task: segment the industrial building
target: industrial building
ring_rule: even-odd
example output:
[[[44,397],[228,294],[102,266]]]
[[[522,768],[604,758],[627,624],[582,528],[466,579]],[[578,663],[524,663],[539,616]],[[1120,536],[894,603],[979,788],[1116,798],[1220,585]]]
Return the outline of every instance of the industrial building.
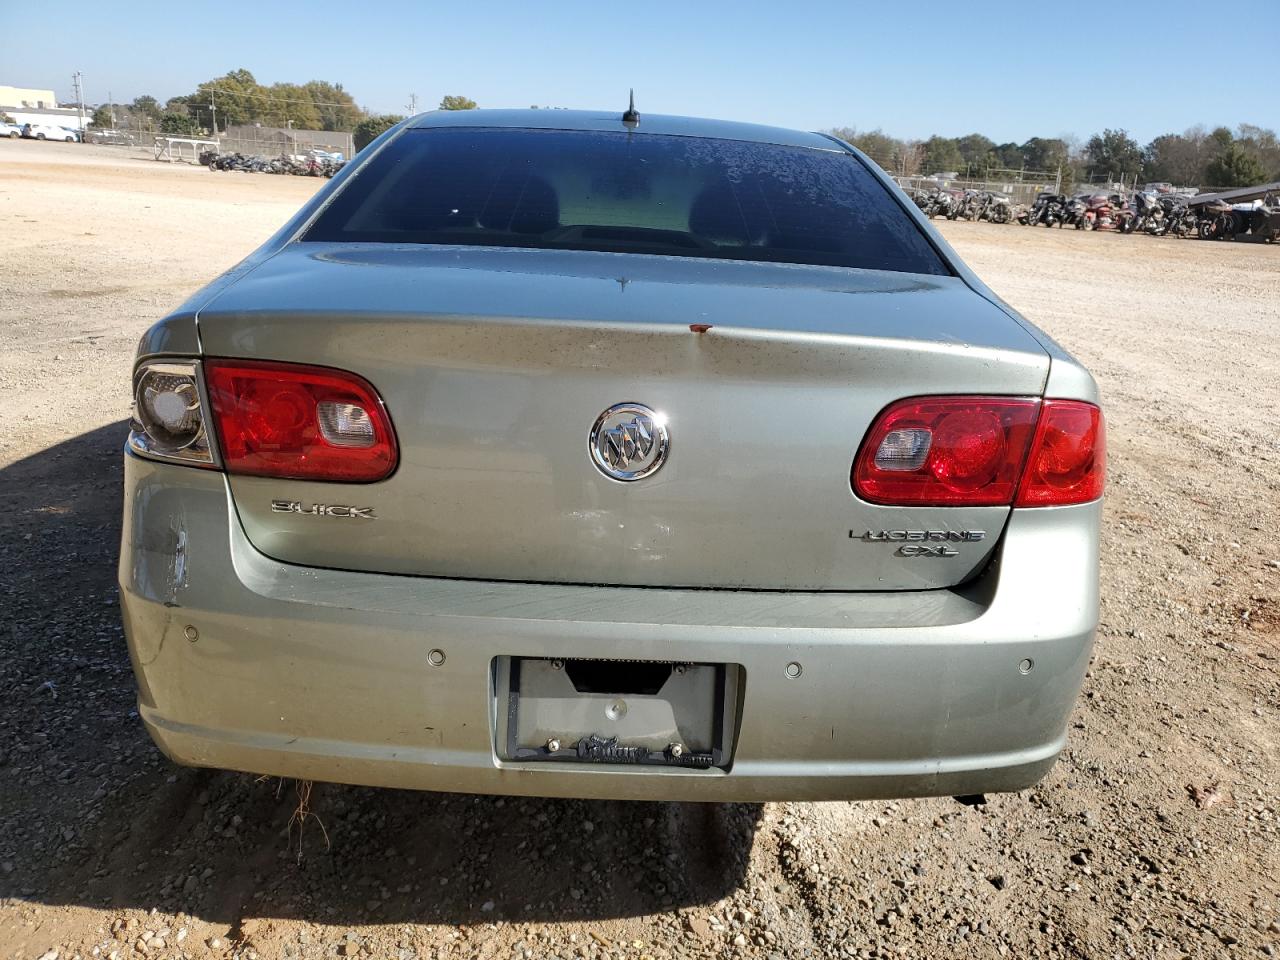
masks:
[[[0,114],[8,114],[16,124],[34,123],[47,124],[81,131],[87,123],[91,112],[86,111],[83,116],[80,110],[74,107],[59,107],[54,90],[0,85]]]

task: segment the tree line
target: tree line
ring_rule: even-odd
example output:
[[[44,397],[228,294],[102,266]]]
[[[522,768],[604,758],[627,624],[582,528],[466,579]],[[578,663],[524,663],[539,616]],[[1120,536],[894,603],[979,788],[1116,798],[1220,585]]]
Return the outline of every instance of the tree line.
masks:
[[[315,79],[302,83],[279,82],[269,85],[260,84],[249,70],[241,68],[199,84],[193,92],[168,98],[163,103],[153,96],[143,95],[126,104],[102,105],[95,110],[92,122],[97,127],[126,126],[178,136],[192,136],[215,133],[232,125],[251,124],[299,129],[357,133],[372,120],[375,126],[389,117],[397,123],[403,116],[369,114],[340,84]],[[449,95],[442,98],[439,109],[474,109],[478,104],[465,96]]]
[[[1247,186],[1280,179],[1280,143],[1274,130],[1244,123],[1235,130],[1222,126],[1209,130],[1199,125],[1180,133],[1163,134],[1143,147],[1123,129],[1105,129],[1082,143],[1070,137],[1049,138],[1033,137],[1022,143],[997,143],[978,132],[954,139],[934,135],[926,140],[905,140],[892,137],[881,130],[865,131],[840,127],[829,132],[861,149],[889,173],[906,176],[951,172],[977,179],[999,179],[1010,170],[1062,174],[1063,182],[1166,182],[1186,186],[1230,187]]]
[[[934,135],[925,140],[898,139],[880,130],[835,129],[829,132],[860,148],[887,171],[906,176],[953,172],[972,178],[997,179],[1006,171],[1034,171],[1056,176],[1061,170],[1064,182],[1156,181],[1188,186],[1233,187],[1280,179],[1280,143],[1274,130],[1244,123],[1233,131],[1225,125],[1208,130],[1201,126],[1159,136],[1142,147],[1124,130],[1107,128],[1082,143],[1072,137],[1032,137],[1022,143],[999,143],[979,133],[953,138]],[[217,132],[231,125],[248,124],[353,133],[357,150],[404,117],[397,114],[369,114],[340,84],[320,80],[262,85],[248,69],[241,68],[199,84],[193,92],[160,101],[146,94],[126,104],[99,107],[92,118],[95,126],[127,125],[136,129],[186,136]],[[464,96],[448,94],[440,101],[439,109],[475,109],[477,102]]]

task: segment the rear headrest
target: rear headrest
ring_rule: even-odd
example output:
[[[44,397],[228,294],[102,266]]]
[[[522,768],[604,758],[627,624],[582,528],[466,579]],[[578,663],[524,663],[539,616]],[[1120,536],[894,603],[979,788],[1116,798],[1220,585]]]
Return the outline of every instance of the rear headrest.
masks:
[[[488,229],[525,234],[542,234],[560,227],[560,211],[557,192],[545,179],[525,174],[504,174],[495,185],[479,213],[478,220],[480,226]]]
[[[689,231],[696,236],[724,245],[750,245],[753,235],[738,197],[732,185],[720,182],[705,187],[694,200],[689,214]]]

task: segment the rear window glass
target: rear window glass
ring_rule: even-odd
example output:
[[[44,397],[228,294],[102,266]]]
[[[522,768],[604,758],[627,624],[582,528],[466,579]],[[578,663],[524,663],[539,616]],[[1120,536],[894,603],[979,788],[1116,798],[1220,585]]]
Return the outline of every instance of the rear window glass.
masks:
[[[303,239],[315,241],[456,244],[620,252],[829,265],[929,274],[949,272],[922,232],[856,157],[845,152],[750,142],[642,133],[480,128],[409,129],[369,160],[326,208]]]

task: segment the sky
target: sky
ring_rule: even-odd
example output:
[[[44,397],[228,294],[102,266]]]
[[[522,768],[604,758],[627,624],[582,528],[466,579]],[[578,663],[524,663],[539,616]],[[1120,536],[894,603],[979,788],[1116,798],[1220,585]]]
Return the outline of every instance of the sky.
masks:
[[[1105,127],[1123,128],[1141,142],[1197,124],[1280,126],[1280,82],[1275,71],[1274,44],[1263,39],[1280,8],[1280,0],[1233,0],[1230,20],[1243,26],[1236,37],[1224,26],[1198,27],[1211,5],[1186,0],[1049,3],[916,2],[649,0],[642,2],[376,2],[141,2],[118,5],[62,0],[55,5],[0,0],[0,84],[54,89],[60,99],[71,99],[71,73],[80,70],[89,103],[189,94],[198,83],[244,66],[263,84],[319,79],[342,83],[361,105],[375,112],[405,113],[412,92],[421,110],[433,108],[444,94],[468,95],[483,107],[554,106],[622,111],[633,86],[638,110],[756,122],[802,129],[851,127],[910,138],[980,132],[1000,142],[1069,134],[1083,139]]]

